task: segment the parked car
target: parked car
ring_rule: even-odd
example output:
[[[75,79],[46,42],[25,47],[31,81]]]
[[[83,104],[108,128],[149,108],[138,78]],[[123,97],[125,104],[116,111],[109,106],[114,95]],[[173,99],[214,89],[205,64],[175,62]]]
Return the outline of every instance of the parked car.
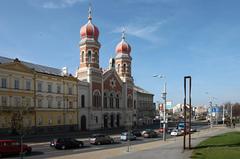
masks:
[[[177,128],[177,129],[182,131],[183,132],[184,132],[185,126],[184,122],[179,122]],[[189,123],[186,123],[186,133],[190,132],[189,131]]]
[[[173,136],[179,136],[183,134],[183,132],[181,130],[177,129],[173,129],[170,135]]]
[[[134,129],[130,132],[137,137],[140,137],[141,135],[141,131],[137,129]]]
[[[129,132],[123,132],[122,134],[121,132],[120,140],[125,141],[130,140],[133,141],[131,140],[136,140],[136,137],[133,133]]]
[[[114,139],[107,135],[103,134],[93,134],[90,139],[90,143],[93,144],[99,145],[104,144],[110,144],[114,143]]]
[[[21,152],[21,146],[22,148],[22,152],[25,153],[30,153],[32,152],[32,148],[31,147],[26,145],[27,144],[22,144],[22,147],[20,143],[15,140],[0,140],[0,156],[1,158],[4,154],[5,155],[20,154]]]
[[[54,139],[50,142],[50,146],[53,147],[55,147],[57,149],[62,149],[62,150],[70,148],[80,148],[84,146],[84,145],[83,141],[79,141],[75,139],[71,138],[57,138],[59,139]]]
[[[196,128],[192,128],[191,127],[190,132],[197,132],[197,129]]]
[[[157,132],[153,131],[155,130],[150,129],[146,129],[146,130],[142,132],[142,136],[145,138],[153,138],[158,136]]]

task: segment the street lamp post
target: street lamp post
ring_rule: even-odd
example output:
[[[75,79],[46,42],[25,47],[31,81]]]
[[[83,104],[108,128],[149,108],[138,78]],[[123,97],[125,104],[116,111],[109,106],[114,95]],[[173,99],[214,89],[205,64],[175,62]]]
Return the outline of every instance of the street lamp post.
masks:
[[[223,124],[224,126],[225,114],[224,112],[225,110],[224,111],[225,107],[223,104],[223,114],[222,121],[223,119]]]
[[[210,114],[211,112],[210,117],[210,126],[212,129],[213,125],[213,119],[212,112],[213,114],[213,109],[212,104],[213,106],[213,100],[216,99],[217,99],[217,98],[209,96],[209,100]],[[207,91],[205,94],[209,94]]]
[[[164,100],[163,111],[163,140],[166,141],[166,129],[165,131],[166,127],[166,106],[167,96],[167,92],[166,88],[167,84],[166,79],[164,75],[155,75],[152,77],[160,78],[164,78],[165,80],[164,85],[164,89],[162,93],[161,94],[162,99]],[[161,119],[160,121],[160,126],[161,124]]]
[[[161,128],[161,107],[162,103],[161,105],[159,101],[157,101],[158,110],[159,116],[159,131]]]
[[[212,129],[213,125],[213,121],[212,112],[213,114],[212,109],[213,111],[212,105],[212,101],[209,102],[210,106],[210,114],[211,112],[210,117],[210,126]]]
[[[231,122],[230,120],[231,124],[231,129],[232,127],[233,122],[232,111],[232,103],[231,106],[231,115],[230,113],[231,117],[230,115],[231,120],[230,118]]]
[[[163,140],[166,141],[166,129],[165,131],[166,127],[166,94],[167,96],[166,89],[166,81],[164,85],[164,90],[162,94],[162,98],[164,101],[164,105],[163,112],[164,110],[163,115]]]

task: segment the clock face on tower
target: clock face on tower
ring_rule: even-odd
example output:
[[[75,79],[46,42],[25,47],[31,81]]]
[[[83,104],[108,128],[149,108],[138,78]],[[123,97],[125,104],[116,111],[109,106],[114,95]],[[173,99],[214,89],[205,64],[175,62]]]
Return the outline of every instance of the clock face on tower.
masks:
[[[113,77],[111,80],[110,78],[110,86],[111,88],[115,88],[116,86],[116,81]]]

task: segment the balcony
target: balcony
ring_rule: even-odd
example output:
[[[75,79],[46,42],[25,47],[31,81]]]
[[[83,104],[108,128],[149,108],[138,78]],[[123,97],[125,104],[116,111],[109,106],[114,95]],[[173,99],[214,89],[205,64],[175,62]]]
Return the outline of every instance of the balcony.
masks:
[[[28,107],[14,106],[0,106],[0,111],[5,112],[9,112],[24,111],[29,111],[30,112],[35,110],[35,108],[33,107]]]

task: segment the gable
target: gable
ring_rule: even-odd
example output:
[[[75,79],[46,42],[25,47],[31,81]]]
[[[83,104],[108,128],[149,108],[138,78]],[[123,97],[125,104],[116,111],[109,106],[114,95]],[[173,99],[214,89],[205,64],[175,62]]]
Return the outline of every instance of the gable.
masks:
[[[118,75],[117,74],[115,70],[109,70],[104,76],[103,82],[104,84],[104,90],[114,91],[117,92],[121,92],[123,83],[122,82]]]
[[[30,74],[34,73],[34,70],[26,66],[20,62],[18,61],[13,61],[15,62],[3,63],[5,64],[0,64],[0,68],[14,71],[26,73],[32,73]]]

